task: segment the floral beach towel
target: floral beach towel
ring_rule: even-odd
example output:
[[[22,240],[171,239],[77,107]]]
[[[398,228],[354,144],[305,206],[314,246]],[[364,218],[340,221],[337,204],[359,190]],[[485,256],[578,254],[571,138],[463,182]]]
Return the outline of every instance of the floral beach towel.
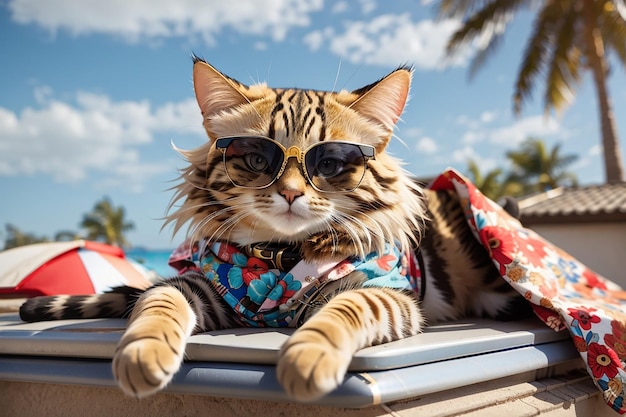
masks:
[[[593,381],[602,392],[608,405],[621,414],[626,413],[626,363],[626,295],[619,286],[591,270],[568,254],[542,238],[534,232],[521,226],[520,222],[509,215],[498,205],[481,194],[475,186],[454,170],[448,170],[435,179],[428,187],[434,190],[451,190],[457,193],[464,208],[468,223],[477,238],[489,252],[495,265],[505,279],[531,303],[536,314],[549,326],[557,331],[568,329]]]

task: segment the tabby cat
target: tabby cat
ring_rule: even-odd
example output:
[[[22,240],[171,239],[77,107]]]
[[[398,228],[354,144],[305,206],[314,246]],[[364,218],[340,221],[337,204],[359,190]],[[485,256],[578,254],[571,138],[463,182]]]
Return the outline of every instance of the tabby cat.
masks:
[[[401,163],[385,152],[409,94],[412,70],[402,67],[376,82],[355,91],[326,92],[310,90],[269,88],[265,84],[246,86],[225,75],[195,56],[192,81],[209,141],[191,152],[178,150],[188,161],[167,217],[177,230],[187,223],[199,262],[182,262],[184,273],[158,283],[145,291],[124,287],[102,295],[40,297],[27,301],[19,311],[25,321],[131,316],[113,358],[113,375],[124,392],[142,398],[165,388],[182,363],[188,337],[197,333],[240,326],[293,326],[298,328],[280,350],[277,368],[278,379],[291,398],[310,402],[330,392],[342,382],[354,352],[365,347],[416,335],[427,322],[455,319],[467,314],[500,318],[515,317],[525,304],[496,271],[487,253],[472,235],[455,195],[424,190],[401,168]],[[421,282],[415,279],[415,259],[421,262]],[[309,268],[308,275],[294,272],[303,265]],[[246,296],[232,298],[247,286]],[[276,272],[285,263],[291,264],[286,271]],[[257,300],[259,288],[268,295]],[[219,271],[230,268],[225,277]],[[419,245],[421,258],[415,256]]]

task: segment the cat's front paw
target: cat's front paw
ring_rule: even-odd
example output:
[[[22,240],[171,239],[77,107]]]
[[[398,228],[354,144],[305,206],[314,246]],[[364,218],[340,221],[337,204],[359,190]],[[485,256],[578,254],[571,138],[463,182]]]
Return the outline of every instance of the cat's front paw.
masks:
[[[127,394],[137,398],[144,398],[161,390],[170,382],[173,376],[178,370],[182,362],[182,355],[175,352],[170,344],[158,339],[147,338],[133,341],[119,348],[116,352],[113,359],[113,373],[119,387]]]
[[[323,342],[302,340],[296,332],[285,344],[282,348],[277,367],[277,378],[291,399],[303,402],[311,402],[327,394],[339,386],[343,381],[352,357],[348,354],[337,349],[333,346]]]

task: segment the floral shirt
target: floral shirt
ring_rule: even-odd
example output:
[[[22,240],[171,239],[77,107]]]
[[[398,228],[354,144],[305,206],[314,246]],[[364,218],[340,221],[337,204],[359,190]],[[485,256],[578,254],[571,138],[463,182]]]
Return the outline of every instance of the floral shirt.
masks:
[[[400,253],[397,247],[388,244],[383,254],[371,253],[363,259],[354,257],[338,262],[323,264],[310,264],[302,260],[287,272],[272,267],[264,260],[246,255],[243,251],[236,247],[222,242],[194,242],[186,241],[170,256],[169,264],[181,272],[190,269],[202,272],[225,300],[233,309],[242,325],[254,327],[280,327],[295,326],[306,300],[322,287],[325,283],[342,278],[354,271],[359,271],[367,277],[366,286],[373,286],[420,290],[419,273],[415,259]]]

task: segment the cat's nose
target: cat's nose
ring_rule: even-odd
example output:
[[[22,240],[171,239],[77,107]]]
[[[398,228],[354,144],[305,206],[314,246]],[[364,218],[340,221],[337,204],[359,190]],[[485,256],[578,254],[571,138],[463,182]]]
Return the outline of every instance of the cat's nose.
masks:
[[[295,200],[297,198],[304,194],[300,191],[299,190],[289,189],[284,189],[280,191],[279,190],[279,194],[283,196],[289,204],[292,204]]]

